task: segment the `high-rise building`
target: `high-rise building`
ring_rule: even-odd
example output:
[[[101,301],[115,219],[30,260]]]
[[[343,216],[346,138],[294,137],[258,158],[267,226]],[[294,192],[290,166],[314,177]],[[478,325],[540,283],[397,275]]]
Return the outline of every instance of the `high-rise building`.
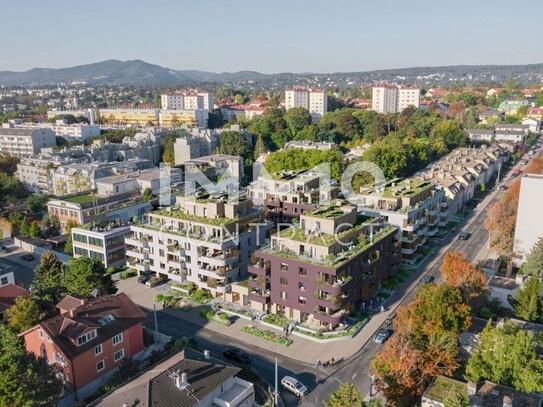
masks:
[[[214,106],[214,94],[211,92],[189,91],[183,91],[181,92],[174,92],[161,95],[161,105],[163,109],[170,110],[197,110],[195,109],[213,110]]]
[[[543,175],[539,174],[526,174],[521,179],[519,199],[514,241],[514,252],[521,257],[525,261],[527,256],[538,241],[543,235],[543,213],[540,207],[543,196]],[[492,232],[490,237],[492,240]]]
[[[374,86],[372,90],[372,110],[382,113],[395,113],[403,111],[406,108],[411,105],[418,108],[420,101],[420,89],[412,87],[408,87],[391,85],[382,85],[380,86]]]
[[[51,129],[21,128],[15,128],[11,125],[4,125],[5,127],[0,127],[0,152],[14,157],[21,158],[30,157],[39,154],[42,148],[56,146],[56,138],[54,133]]]
[[[287,111],[291,108],[296,107],[301,107],[308,110],[314,122],[319,121],[327,111],[327,95],[325,90],[297,88],[292,88],[285,91],[285,107]]]

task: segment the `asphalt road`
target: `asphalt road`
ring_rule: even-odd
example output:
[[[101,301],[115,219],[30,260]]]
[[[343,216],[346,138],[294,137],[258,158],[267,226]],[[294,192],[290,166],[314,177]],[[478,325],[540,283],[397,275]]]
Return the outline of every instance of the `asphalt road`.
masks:
[[[7,253],[0,253],[0,261],[12,267],[14,273],[14,277],[17,283],[22,286],[28,289],[32,282],[34,274],[34,270],[39,261],[39,256],[33,253],[35,259],[31,261],[26,261],[21,259],[20,256],[27,253],[27,252],[13,245],[11,239],[4,239],[1,244],[8,247],[11,251]]]

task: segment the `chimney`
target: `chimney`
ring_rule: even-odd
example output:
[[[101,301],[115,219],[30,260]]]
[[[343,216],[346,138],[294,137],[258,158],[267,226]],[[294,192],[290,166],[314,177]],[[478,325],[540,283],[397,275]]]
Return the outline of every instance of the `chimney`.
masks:
[[[177,374],[175,378],[175,383],[177,387],[181,390],[186,389],[189,385],[188,380],[188,376],[186,372],[183,372],[181,375]]]
[[[466,387],[467,385],[467,393],[468,397],[474,396],[477,392],[477,383],[472,381],[468,381]]]
[[[506,394],[503,398],[503,407],[513,407],[513,398],[507,395]]]

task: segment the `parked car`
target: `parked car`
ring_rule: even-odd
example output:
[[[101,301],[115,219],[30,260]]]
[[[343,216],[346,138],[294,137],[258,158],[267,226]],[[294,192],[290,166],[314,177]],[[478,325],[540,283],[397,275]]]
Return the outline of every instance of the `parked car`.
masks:
[[[382,344],[390,337],[390,333],[388,330],[384,329],[379,329],[375,335],[374,334],[373,340],[375,343]]]
[[[26,254],[21,255],[21,259],[26,261],[30,261],[34,260],[34,256],[31,254],[28,253]]]
[[[464,231],[460,233],[458,238],[461,240],[468,240],[470,237],[471,235],[472,234],[466,231]]]
[[[508,188],[508,186],[504,184],[503,183],[500,187],[501,190],[507,190]]]
[[[241,364],[247,364],[251,362],[251,356],[241,349],[232,347],[227,347],[223,352],[223,354],[224,358]]]
[[[297,396],[300,397],[307,394],[308,392],[308,388],[298,380],[295,378],[291,376],[284,376],[281,381],[281,383],[282,387],[288,390],[293,393]]]
[[[423,276],[419,281],[419,285],[423,285],[432,283],[435,279],[435,277],[433,276]]]
[[[10,251],[8,247],[2,245],[1,247],[0,245],[0,253],[8,253]]]
[[[143,284],[145,284],[149,279],[150,281],[151,276],[149,275],[142,275],[137,279],[138,283]]]

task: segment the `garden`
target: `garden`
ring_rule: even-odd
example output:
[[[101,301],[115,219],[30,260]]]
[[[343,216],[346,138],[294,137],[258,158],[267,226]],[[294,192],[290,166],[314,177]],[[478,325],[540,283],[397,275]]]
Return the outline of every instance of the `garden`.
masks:
[[[291,345],[293,342],[292,340],[283,336],[280,336],[271,331],[267,331],[253,327],[251,324],[242,328],[242,331],[249,334],[287,347]]]
[[[209,321],[218,323],[226,326],[230,326],[232,323],[227,314],[220,312],[215,312],[212,310],[201,309],[203,310],[200,310],[200,316],[208,320]]]

